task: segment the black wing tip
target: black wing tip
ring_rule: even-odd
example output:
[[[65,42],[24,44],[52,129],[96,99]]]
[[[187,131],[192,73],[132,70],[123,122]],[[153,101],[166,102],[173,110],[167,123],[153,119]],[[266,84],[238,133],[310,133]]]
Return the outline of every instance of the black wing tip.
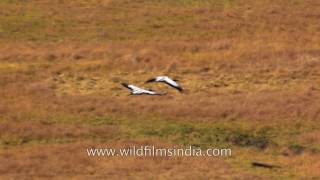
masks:
[[[150,83],[155,81],[157,79],[154,78],[152,79],[150,79],[145,82],[146,83]]]
[[[179,86],[173,86],[169,84],[170,86],[176,89],[181,93],[185,90],[181,87]]]
[[[127,83],[121,83],[122,86],[127,87],[130,85]]]

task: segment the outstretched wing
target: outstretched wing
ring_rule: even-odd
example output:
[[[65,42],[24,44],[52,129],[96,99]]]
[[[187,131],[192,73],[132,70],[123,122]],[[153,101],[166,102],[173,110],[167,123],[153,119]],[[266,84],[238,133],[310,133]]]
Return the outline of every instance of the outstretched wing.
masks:
[[[174,88],[175,88],[181,92],[183,91],[182,87],[175,81],[168,77],[166,77],[164,81],[165,83]]]
[[[138,87],[130,84],[125,83],[121,83],[122,85],[123,86],[129,89],[130,91],[131,89],[131,93],[137,95],[145,94],[152,95],[163,95],[167,93],[165,93],[161,94],[153,91],[154,90],[148,90],[141,88]]]
[[[135,92],[138,94],[142,94],[153,95],[163,95],[165,94],[161,94],[156,92],[152,90],[148,90],[136,87],[134,91]]]
[[[121,83],[122,85],[132,91],[144,91],[144,89],[138,87],[130,84],[125,83]]]
[[[124,87],[130,89],[128,90],[133,90],[130,86],[129,84],[125,83],[121,83],[122,87],[123,85]]]
[[[138,92],[143,91],[145,90],[143,89],[133,85],[129,85],[130,88],[134,91],[140,91]]]
[[[161,96],[167,94],[166,92],[164,93],[160,93],[148,90],[143,91],[144,94],[153,95]]]
[[[157,95],[157,93],[151,90],[149,90],[141,89],[141,92],[145,94],[153,95]]]

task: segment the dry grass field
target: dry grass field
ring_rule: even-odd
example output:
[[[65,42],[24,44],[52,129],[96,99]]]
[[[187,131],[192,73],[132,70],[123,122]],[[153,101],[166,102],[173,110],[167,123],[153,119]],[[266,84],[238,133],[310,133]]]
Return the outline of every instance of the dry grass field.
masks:
[[[319,179],[320,172],[320,2],[314,0],[124,0],[0,0],[0,179],[29,179],[40,178],[77,179],[225,179]],[[95,147],[126,147],[130,145],[154,145],[160,147],[185,146],[232,148],[232,157],[87,157],[86,148]],[[165,96],[128,96],[128,91],[121,86],[120,82],[127,82],[169,93]],[[145,80],[158,75],[167,75],[180,80],[186,92],[180,93],[162,84],[143,84]],[[271,169],[253,167],[250,163],[256,161],[277,165],[281,168]]]

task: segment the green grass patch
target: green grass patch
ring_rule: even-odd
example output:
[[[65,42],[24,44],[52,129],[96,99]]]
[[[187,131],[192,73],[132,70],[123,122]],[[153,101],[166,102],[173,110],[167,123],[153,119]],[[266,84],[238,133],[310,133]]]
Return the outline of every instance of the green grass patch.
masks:
[[[75,141],[84,140],[93,140],[103,142],[110,141],[127,140],[152,139],[156,138],[164,142],[170,142],[178,145],[193,146],[204,148],[213,147],[230,147],[234,146],[246,148],[253,148],[257,150],[262,150],[270,148],[286,147],[293,152],[300,153],[307,149],[317,150],[312,144],[302,144],[297,140],[300,134],[305,131],[307,127],[293,126],[289,128],[286,126],[258,126],[254,125],[250,126],[237,122],[232,122],[225,120],[217,121],[214,123],[191,121],[185,121],[174,119],[167,119],[159,117],[147,118],[142,118],[136,117],[132,118],[124,117],[99,117],[81,116],[81,117],[57,115],[50,117],[47,121],[57,124],[80,125],[84,127],[93,128],[98,128],[101,126],[109,126],[118,129],[114,134],[104,136],[100,134],[96,135],[90,133],[79,137],[63,137],[61,136],[57,139],[51,136],[44,136],[45,140],[40,137],[28,136],[21,139],[13,134],[5,137],[1,137],[0,141],[2,145],[16,145],[28,143],[50,143]]]
[[[178,144],[189,145],[200,147],[207,147],[219,145],[232,145],[252,147],[263,149],[274,143],[272,139],[270,134],[266,133],[263,129],[258,131],[251,129],[246,130],[239,127],[229,127],[221,124],[209,126],[191,124],[183,123],[172,123],[172,122],[167,125],[165,125],[154,127],[149,127],[143,128],[137,133],[143,136],[151,136],[158,137],[166,141],[171,141]]]

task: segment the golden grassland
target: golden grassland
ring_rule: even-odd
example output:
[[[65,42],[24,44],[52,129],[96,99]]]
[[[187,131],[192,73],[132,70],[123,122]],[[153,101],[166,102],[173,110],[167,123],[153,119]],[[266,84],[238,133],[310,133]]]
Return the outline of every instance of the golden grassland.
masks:
[[[40,0],[0,0],[0,162],[0,176],[5,179],[38,178],[73,178],[78,179],[99,178],[170,179],[308,179],[320,177],[320,26],[320,3],[312,0],[168,0]],[[166,157],[152,157],[88,158],[85,149],[91,147],[126,147],[130,145],[151,145],[162,147],[183,146],[191,145],[203,148],[214,147],[228,147],[233,149],[233,156],[228,158]],[[169,95],[160,97],[128,96],[127,90],[121,87],[120,82],[127,82],[161,91],[168,91]],[[154,76],[163,74],[168,75],[180,80],[185,92],[181,94],[164,85],[159,84],[147,85],[142,82]],[[264,169],[251,167],[253,160],[279,165],[279,169]]]

